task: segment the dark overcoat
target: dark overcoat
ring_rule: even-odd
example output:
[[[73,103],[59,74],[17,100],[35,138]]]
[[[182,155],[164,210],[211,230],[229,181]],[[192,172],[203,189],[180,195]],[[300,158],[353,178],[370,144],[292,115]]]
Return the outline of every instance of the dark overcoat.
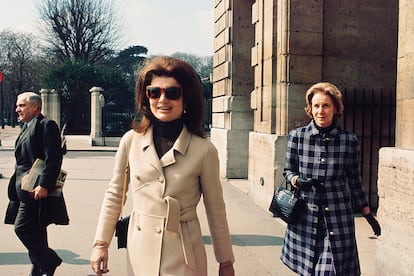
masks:
[[[355,236],[355,229],[353,213],[353,207],[359,210],[368,205],[367,199],[362,187],[359,165],[359,159],[360,153],[356,135],[336,126],[326,134],[320,133],[313,121],[306,126],[292,130],[289,134],[286,155],[286,166],[284,172],[287,181],[291,181],[293,176],[298,175],[302,178],[309,178],[318,179],[326,189],[322,192],[317,192],[314,188],[308,192],[301,191],[302,196],[307,204],[306,212],[297,225],[289,224],[286,231],[281,258],[284,263],[294,271],[301,275],[313,275],[312,271],[315,258],[318,224],[320,219],[326,230],[326,236],[324,250],[330,251],[328,255],[332,257],[334,265],[335,275],[360,275],[360,269]]]
[[[55,121],[46,118],[41,114],[36,117],[34,122],[18,137],[15,147],[15,155],[16,161],[14,174],[10,179],[8,189],[8,196],[10,201],[6,211],[5,224],[14,224],[18,210],[20,202],[27,202],[33,199],[28,192],[21,189],[21,180],[24,175],[27,174],[35,160],[39,158],[43,160],[45,165],[40,175],[38,183],[49,190],[53,188],[61,168],[63,156],[61,146],[61,140],[59,128]],[[40,225],[46,226],[52,223],[60,225],[68,225],[69,219],[64,198],[62,192],[61,196],[50,196],[44,199],[39,200],[38,209],[39,207],[39,221]]]

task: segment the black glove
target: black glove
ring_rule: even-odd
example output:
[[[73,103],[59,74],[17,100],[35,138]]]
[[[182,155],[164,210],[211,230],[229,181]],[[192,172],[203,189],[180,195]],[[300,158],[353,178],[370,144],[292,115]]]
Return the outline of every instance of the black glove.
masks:
[[[321,185],[320,184],[318,180],[310,178],[297,178],[296,181],[296,186],[303,191],[307,192],[310,191],[312,186],[313,186],[317,187]]]
[[[367,221],[371,226],[376,236],[380,236],[381,234],[381,228],[378,222],[375,218],[370,212],[369,214],[365,215],[364,216]]]

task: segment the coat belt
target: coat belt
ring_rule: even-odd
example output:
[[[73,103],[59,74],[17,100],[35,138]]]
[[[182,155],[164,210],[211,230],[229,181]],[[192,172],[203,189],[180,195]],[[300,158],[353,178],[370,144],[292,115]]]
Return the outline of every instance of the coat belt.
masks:
[[[197,219],[196,206],[194,206],[181,210],[179,201],[172,197],[168,196],[163,199],[167,204],[167,210],[165,226],[165,230],[174,232],[179,233],[180,237],[185,260],[187,265],[193,269],[196,269],[196,264],[191,241],[188,227],[187,222],[192,220]]]

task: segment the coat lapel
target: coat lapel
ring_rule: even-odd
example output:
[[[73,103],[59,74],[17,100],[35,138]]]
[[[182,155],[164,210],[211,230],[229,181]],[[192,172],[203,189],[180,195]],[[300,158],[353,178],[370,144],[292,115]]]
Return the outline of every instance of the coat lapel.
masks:
[[[177,152],[183,155],[186,153],[191,136],[190,132],[187,130],[185,126],[184,126],[179,136],[175,142],[173,146],[161,159],[161,163],[163,167],[165,167],[174,164],[176,161],[175,156],[176,152]]]
[[[26,129],[21,132],[16,140],[15,148],[15,152],[20,147],[25,140],[29,139],[32,132],[34,132],[35,126],[37,122],[35,121],[34,121],[29,125],[31,126],[26,127]]]
[[[144,155],[144,156],[153,167],[163,175],[163,171],[161,163],[156,151],[155,146],[153,140],[153,130],[154,129],[150,128],[143,137],[141,148]]]
[[[26,127],[26,129],[21,132],[16,140],[15,145],[15,149],[16,151],[18,147],[20,147],[23,142],[27,139],[29,139],[31,135],[35,132],[36,126],[44,117],[42,114],[38,114],[36,118],[31,121],[30,125]]]
[[[16,140],[15,149],[16,147],[16,149],[20,147],[22,143],[26,138],[29,131],[28,126],[26,129],[22,129],[22,130],[19,135],[17,139]]]
[[[174,164],[176,161],[175,154],[177,152],[183,155],[186,153],[191,138],[191,134],[184,125],[184,127],[179,136],[173,146],[168,152],[164,154],[160,160],[156,151],[155,146],[153,140],[153,130],[151,127],[144,136],[142,142],[141,147],[145,157],[149,161],[151,165],[155,168],[161,173],[164,172],[162,168]]]

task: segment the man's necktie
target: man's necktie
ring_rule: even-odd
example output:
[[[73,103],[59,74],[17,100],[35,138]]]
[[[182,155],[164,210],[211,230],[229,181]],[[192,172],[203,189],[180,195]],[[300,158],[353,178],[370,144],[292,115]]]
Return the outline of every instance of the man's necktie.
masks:
[[[16,140],[16,144],[17,142],[21,137],[26,130],[27,129],[27,125],[28,124],[24,123],[21,130],[19,135],[17,139]]]

